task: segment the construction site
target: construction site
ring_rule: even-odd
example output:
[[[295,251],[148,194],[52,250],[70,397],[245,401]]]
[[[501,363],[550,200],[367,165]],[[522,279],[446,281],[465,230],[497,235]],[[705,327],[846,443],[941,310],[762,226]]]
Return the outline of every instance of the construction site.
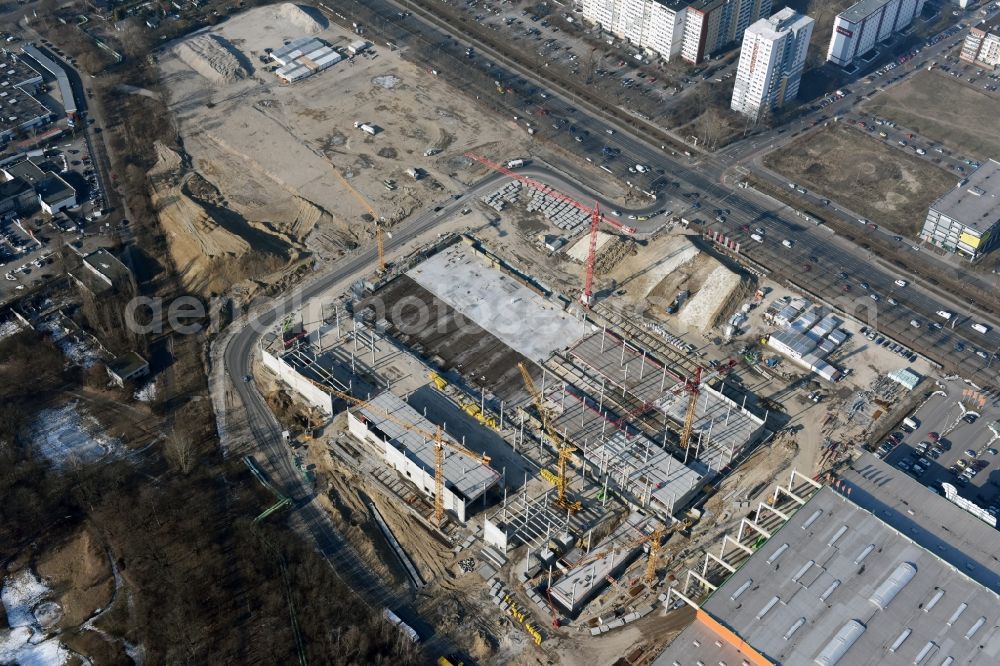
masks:
[[[562,194],[505,170],[513,179],[496,191],[528,195],[507,197],[503,206],[488,192],[476,204],[475,215],[501,214],[489,224],[445,234],[390,263],[382,250],[387,232],[377,225],[378,265],[345,293],[324,295],[285,319],[262,338],[257,379],[272,396],[284,393],[298,404],[299,426],[291,441],[302,473],[324,490],[334,518],[352,504],[374,516],[382,537],[368,539],[391,577],[463,607],[458,615],[488,618],[468,652],[477,658],[526,655],[528,646],[565,653],[579,649],[560,639],[583,632],[611,651],[640,643],[629,625],[661,613],[674,567],[697,551],[690,542],[706,504],[731,475],[782,429],[786,417],[771,412],[743,385],[735,359],[713,358],[663,324],[623,313],[646,301],[660,282],[693,257],[712,258],[679,230],[653,242],[682,243],[672,266],[645,274],[646,287],[630,300],[605,288],[616,266],[640,274],[629,254],[646,252],[647,243],[609,263],[608,249],[629,244],[634,230]],[[706,331],[739,307],[733,295],[744,279],[738,276],[708,302],[709,290],[700,290]],[[566,236],[579,259],[546,248],[546,236]],[[530,262],[529,252],[551,252],[549,261]],[[442,606],[436,602],[426,610],[441,621]],[[602,636],[619,628],[614,641]]]

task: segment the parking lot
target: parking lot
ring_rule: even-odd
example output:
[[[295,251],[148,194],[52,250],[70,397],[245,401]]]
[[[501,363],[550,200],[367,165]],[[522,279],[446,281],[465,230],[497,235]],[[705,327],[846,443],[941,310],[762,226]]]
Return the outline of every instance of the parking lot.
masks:
[[[1000,445],[1000,400],[998,396],[983,393],[956,379],[939,383],[938,389],[911,417],[918,425],[911,433],[902,428],[892,438],[901,440],[897,446],[882,444],[877,455],[883,456],[886,449],[890,449],[886,462],[906,471],[918,481],[939,493],[942,481],[956,486],[960,495],[995,514],[1000,506],[1000,456],[996,450]]]
[[[76,206],[51,216],[45,213],[36,205],[33,211],[7,216],[0,224],[0,271],[3,275],[0,285],[0,303],[58,274],[57,268],[47,268],[58,259],[60,247],[66,242],[83,251],[89,251],[101,244],[112,230],[105,222],[103,193],[98,184],[86,143],[82,136],[54,139],[39,155],[33,155],[33,160],[56,173],[76,190]]]

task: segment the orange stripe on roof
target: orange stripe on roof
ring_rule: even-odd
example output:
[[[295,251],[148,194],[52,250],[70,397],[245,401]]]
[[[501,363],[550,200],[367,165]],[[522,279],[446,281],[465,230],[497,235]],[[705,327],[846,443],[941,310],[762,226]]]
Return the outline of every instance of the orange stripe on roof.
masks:
[[[722,624],[705,611],[699,608],[696,612],[697,620],[701,622],[712,631],[720,638],[745,655],[754,666],[774,666],[774,662],[769,660],[755,650],[734,632]]]

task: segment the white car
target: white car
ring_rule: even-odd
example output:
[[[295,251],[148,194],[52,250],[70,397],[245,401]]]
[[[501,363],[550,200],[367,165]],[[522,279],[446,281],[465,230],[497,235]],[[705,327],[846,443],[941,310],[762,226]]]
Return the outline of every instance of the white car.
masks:
[[[900,287],[905,287],[909,284],[906,280],[900,279],[896,279],[894,284]]]
[[[792,248],[794,243],[792,240],[786,239],[782,241],[782,245],[787,248]]]

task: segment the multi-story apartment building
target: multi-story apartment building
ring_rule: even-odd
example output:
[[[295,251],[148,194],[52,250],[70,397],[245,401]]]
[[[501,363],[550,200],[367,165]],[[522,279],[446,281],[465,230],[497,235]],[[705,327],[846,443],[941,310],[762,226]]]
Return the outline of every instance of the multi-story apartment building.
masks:
[[[815,20],[786,7],[769,18],[758,20],[745,31],[731,106],[733,110],[755,119],[763,114],[781,107],[786,101],[797,95],[810,39]]]
[[[772,0],[694,0],[687,9],[685,20],[683,42],[681,53],[684,60],[693,63],[700,63],[726,46],[738,40],[751,23],[770,13]]]
[[[925,0],[861,0],[836,16],[827,55],[827,60],[843,67],[847,67],[857,58],[864,55],[875,48],[876,44],[887,40],[894,34],[908,27],[921,12]]]
[[[920,236],[924,240],[953,253],[959,253],[974,261],[997,245],[1000,234],[1000,162],[990,160],[984,163],[957,186],[935,201],[930,207]]]
[[[605,30],[642,48],[650,50],[669,60],[680,53],[684,31],[685,12],[691,0],[583,0],[580,4],[585,18],[595,23],[599,23]]]
[[[1000,34],[992,33],[973,27],[965,39],[960,55],[961,60],[981,67],[996,68],[1000,63]]]

